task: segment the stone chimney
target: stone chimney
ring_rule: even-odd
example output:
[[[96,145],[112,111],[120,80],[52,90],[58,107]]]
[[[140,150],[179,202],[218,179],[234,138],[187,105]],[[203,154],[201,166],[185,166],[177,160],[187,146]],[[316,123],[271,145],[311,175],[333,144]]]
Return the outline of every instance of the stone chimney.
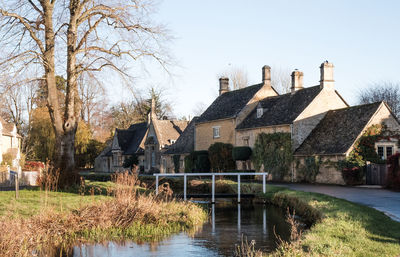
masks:
[[[220,85],[219,94],[220,95],[225,94],[223,93],[229,92],[229,78],[225,77],[221,77],[219,80]]]
[[[271,67],[266,65],[262,67],[262,79],[264,86],[272,87],[271,86]]]
[[[292,72],[291,77],[291,93],[293,93],[298,90],[303,89],[303,72],[299,71],[296,68],[295,71]]]
[[[325,61],[325,62],[321,64],[320,69],[320,77],[321,75],[320,82],[320,86],[322,89],[326,89],[333,90],[334,88],[334,83],[333,74],[334,66],[333,64],[328,62],[329,61]]]
[[[156,110],[156,105],[154,97],[152,97],[151,104],[151,110],[150,114],[151,112],[150,117],[152,119],[157,119]]]

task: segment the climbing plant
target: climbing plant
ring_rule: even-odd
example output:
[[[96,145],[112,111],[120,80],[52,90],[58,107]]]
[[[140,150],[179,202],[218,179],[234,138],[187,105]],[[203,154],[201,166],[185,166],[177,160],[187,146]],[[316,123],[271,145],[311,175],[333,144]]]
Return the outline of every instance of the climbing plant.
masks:
[[[314,183],[316,182],[316,178],[320,171],[320,168],[323,163],[319,157],[317,156],[312,156],[310,157],[306,157],[304,160],[304,164],[300,163],[300,161],[296,161],[296,169],[298,173],[297,176],[298,180],[301,181],[309,183]]]
[[[265,171],[271,173],[274,180],[282,180],[284,176],[288,174],[293,158],[291,139],[290,133],[271,133],[273,134],[260,133],[257,137],[253,150],[252,159],[256,169],[260,170],[263,165]]]
[[[351,169],[357,167],[361,167],[365,166],[367,160],[373,163],[386,163],[385,160],[380,159],[375,149],[375,143],[380,140],[389,140],[393,138],[399,139],[399,134],[388,129],[387,126],[379,124],[370,126],[357,141],[354,146],[353,150],[350,152],[348,157],[344,160],[338,162],[337,165],[339,170],[347,169]]]

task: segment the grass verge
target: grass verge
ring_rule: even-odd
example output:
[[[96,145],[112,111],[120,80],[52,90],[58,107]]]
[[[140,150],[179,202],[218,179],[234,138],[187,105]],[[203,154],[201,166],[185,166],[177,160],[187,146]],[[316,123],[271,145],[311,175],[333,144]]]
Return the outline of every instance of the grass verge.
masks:
[[[296,191],[272,186],[268,185],[268,193],[259,196],[273,204],[280,206],[284,208],[289,207],[293,209],[308,222],[313,221],[310,229],[304,232],[300,240],[288,244],[284,244],[274,253],[270,256],[399,256],[400,252],[400,223],[392,220],[381,212],[371,208],[340,199],[320,194]]]

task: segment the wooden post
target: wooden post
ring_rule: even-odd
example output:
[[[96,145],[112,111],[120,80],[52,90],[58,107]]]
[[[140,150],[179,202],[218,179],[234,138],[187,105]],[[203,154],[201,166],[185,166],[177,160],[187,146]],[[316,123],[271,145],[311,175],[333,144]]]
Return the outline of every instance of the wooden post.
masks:
[[[188,200],[187,199],[187,176],[185,173],[184,178],[184,201]]]
[[[240,198],[240,182],[241,184],[240,179],[240,175],[238,175],[238,203],[240,204],[241,199]]]
[[[158,179],[158,175],[156,175],[156,195],[158,195],[158,186],[159,182]]]
[[[19,186],[18,173],[14,175],[15,181],[15,198],[18,199],[19,197]]]

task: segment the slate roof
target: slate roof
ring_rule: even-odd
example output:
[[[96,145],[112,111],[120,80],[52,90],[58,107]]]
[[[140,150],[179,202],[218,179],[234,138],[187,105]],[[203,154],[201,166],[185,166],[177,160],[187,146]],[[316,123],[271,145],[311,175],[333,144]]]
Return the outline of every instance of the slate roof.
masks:
[[[123,152],[124,155],[131,155],[137,153],[141,153],[144,151],[142,142],[147,132],[147,122],[143,122],[143,123],[132,124],[129,128],[125,130],[121,129],[116,129],[116,134],[118,141],[119,146]],[[104,155],[111,156],[111,149]]]
[[[341,154],[346,153],[356,140],[377,110],[382,103],[375,103],[355,106],[336,110],[330,110],[295,152],[295,155],[318,155]]]
[[[258,84],[250,86],[244,88],[224,93],[216,98],[216,99],[206,110],[199,118],[197,122],[199,123],[211,121],[216,120],[236,117],[236,116],[245,106],[258,91],[262,88],[263,84]]]
[[[194,117],[183,132],[173,145],[166,151],[165,150],[164,154],[181,154],[190,153],[195,150],[194,149],[194,140],[195,128],[195,124],[199,118],[200,117]]]
[[[293,94],[289,93],[283,95],[268,97],[260,101],[259,104],[263,109],[263,115],[259,118],[256,117],[257,107],[237,126],[237,129],[244,129],[260,127],[277,125],[292,124],[293,122],[300,114],[322,90],[319,85],[317,86],[311,87],[298,90]]]
[[[177,140],[179,137],[183,132],[187,126],[188,125],[188,121],[166,120],[161,120],[155,119],[152,121],[156,131],[158,141],[161,146],[170,145],[171,145],[171,140]]]

